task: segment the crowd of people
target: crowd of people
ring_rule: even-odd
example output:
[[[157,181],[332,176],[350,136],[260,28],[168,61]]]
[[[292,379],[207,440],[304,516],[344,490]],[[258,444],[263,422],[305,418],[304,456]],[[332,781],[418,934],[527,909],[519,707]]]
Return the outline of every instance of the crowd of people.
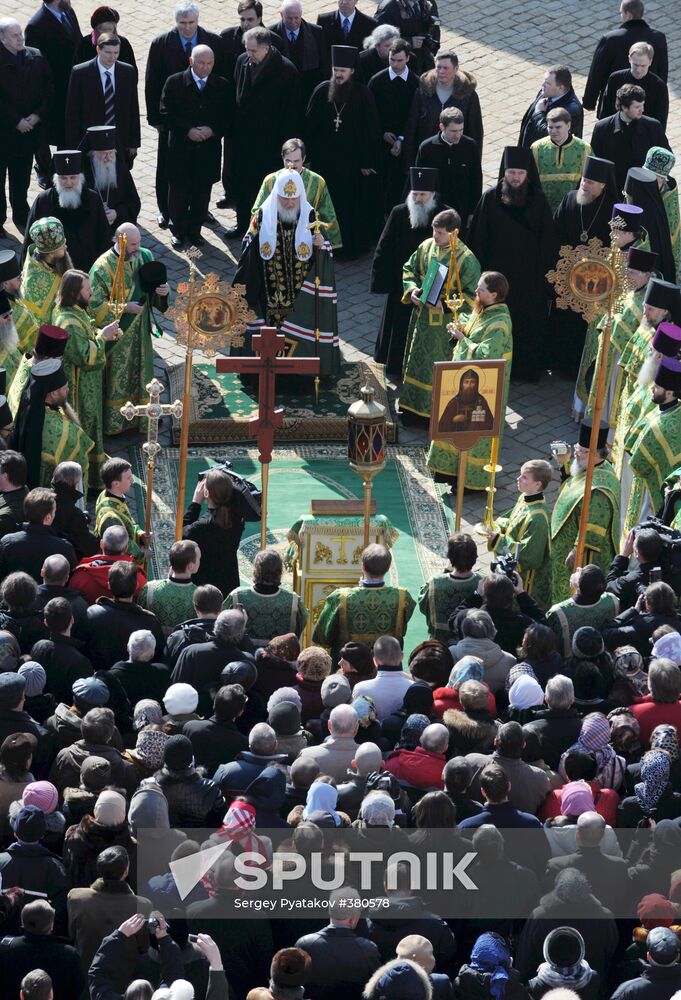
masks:
[[[518,472],[516,505],[487,532],[493,570],[482,571],[474,538],[458,531],[449,540],[445,569],[413,594],[392,582],[390,549],[374,543],[363,550],[358,586],[334,590],[314,609],[284,584],[283,555],[267,547],[254,560],[252,584],[241,583],[237,553],[245,522],[234,475],[216,467],[198,482],[163,579],[146,579],[151,538],[127,506],[133,478],[129,461],[106,457],[105,439],[135,428],[120,411],[124,401],[142,402],[153,371],[153,339],[171,295],[164,266],[142,244],[134,166],[141,140],[137,59],[114,7],[97,7],[84,38],[70,0],[48,0],[23,28],[12,16],[0,17],[0,239],[6,239],[6,179],[12,216],[25,245],[0,251],[0,986],[8,1000],[465,1000],[670,1000],[681,997],[681,618],[681,360],[680,222],[674,159],[665,131],[669,112],[667,40],[645,21],[642,0],[621,0],[621,26],[600,38],[581,102],[565,64],[550,65],[501,162],[498,183],[482,191],[483,118],[475,77],[443,46],[435,0],[383,0],[371,17],[346,0],[310,24],[299,0],[283,0],[277,21],[265,27],[261,0],[240,0],[237,26],[209,32],[192,1],[175,7],[175,27],[153,38],[143,86],[147,119],[158,135],[155,187],[159,221],[176,249],[203,244],[214,184],[237,221],[224,237],[244,237],[236,276],[254,313],[242,351],[262,324],[277,326],[296,356],[317,356],[327,382],[341,367],[334,260],[374,250],[370,289],[387,297],[375,355],[398,380],[402,420],[430,417],[435,361],[505,359],[504,404],[514,378],[537,379],[547,368],[573,377],[578,443],[552,442],[551,461],[529,457]],[[331,876],[351,834],[406,854],[443,843],[470,858],[465,909],[441,913],[412,883],[405,859],[373,879],[370,907],[352,876],[323,891],[329,915],[239,917],[241,854],[256,855],[265,874],[277,869],[279,854],[320,858]],[[613,313],[610,353],[600,356],[606,313],[588,323],[556,302],[546,278],[559,253],[595,238],[621,252],[629,287]],[[439,420],[444,428],[470,429],[473,411],[491,432],[492,417],[472,366]],[[579,533],[600,366],[607,389],[585,532]],[[444,440],[431,443],[427,462],[438,479],[457,480],[460,452]],[[483,490],[493,445],[488,436],[471,450],[464,486]],[[457,306],[445,286],[431,301],[422,286],[436,263],[456,276]],[[193,857],[201,870],[187,892],[175,872]],[[429,638],[412,648],[414,616],[422,616]],[[583,139],[584,109],[598,111],[591,140]],[[555,476],[562,482],[551,512],[544,493]],[[42,192],[28,205],[32,169]],[[224,847],[210,866],[198,856]]]

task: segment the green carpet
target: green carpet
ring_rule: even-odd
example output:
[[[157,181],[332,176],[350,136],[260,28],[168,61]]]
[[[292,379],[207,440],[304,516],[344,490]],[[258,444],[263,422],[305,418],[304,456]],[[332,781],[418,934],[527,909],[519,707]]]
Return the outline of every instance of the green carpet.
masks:
[[[276,434],[277,441],[345,441],[347,437],[347,409],[359,398],[361,385],[373,385],[376,400],[389,408],[383,367],[369,360],[356,363],[344,363],[338,376],[328,386],[321,382],[319,403],[315,404],[313,379],[298,392],[277,393],[277,404],[285,407],[284,425]],[[238,375],[226,373],[217,374],[214,364],[194,364],[192,372],[189,441],[194,444],[250,440],[249,419],[257,410],[257,390],[246,392]],[[170,399],[182,398],[184,387],[184,364],[168,368]],[[395,441],[395,425],[388,416],[387,438],[390,443]],[[173,420],[173,441],[179,443],[180,424]],[[277,381],[278,387],[285,379],[281,376]]]
[[[375,478],[373,495],[377,503],[377,512],[386,516],[399,533],[393,552],[392,582],[406,587],[416,599],[423,582],[442,570],[446,560],[446,538],[452,529],[451,511],[442,504],[439,491],[425,463],[425,452],[419,448],[391,447],[385,470]],[[308,513],[311,499],[362,498],[362,480],[348,468],[346,448],[332,445],[291,445],[277,449],[270,468],[269,491],[268,543],[275,546],[284,554],[288,548],[287,532],[300,515]],[[154,484],[154,507],[152,525],[155,541],[149,572],[151,579],[165,576],[168,570],[166,554],[174,539],[175,499],[177,495],[178,448],[164,448],[157,461]],[[199,472],[217,460],[230,459],[236,471],[259,484],[260,470],[255,447],[231,446],[218,449],[189,447],[186,506],[191,500]],[[251,580],[253,560],[259,548],[259,524],[251,521],[246,526],[240,549],[240,575],[243,583]],[[427,636],[425,620],[417,608],[409,626],[406,642],[407,652]],[[140,448],[131,453],[136,476],[137,510],[144,511],[144,492],[140,485],[145,476],[145,460]]]

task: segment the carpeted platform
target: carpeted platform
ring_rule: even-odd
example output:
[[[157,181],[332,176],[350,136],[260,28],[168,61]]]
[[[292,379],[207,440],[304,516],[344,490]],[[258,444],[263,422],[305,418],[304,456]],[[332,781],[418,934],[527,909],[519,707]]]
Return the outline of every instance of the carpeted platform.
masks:
[[[393,447],[385,470],[373,480],[378,512],[386,516],[400,534],[393,548],[393,581],[406,586],[415,598],[424,581],[442,569],[446,561],[446,538],[452,529],[451,511],[441,503],[440,493],[425,463],[425,453],[422,449]],[[284,554],[288,548],[287,533],[299,516],[309,512],[310,499],[362,498],[362,480],[349,469],[345,447],[332,445],[291,445],[277,449],[270,470],[268,541]],[[154,507],[152,526],[156,541],[148,574],[153,578],[165,576],[168,570],[166,554],[174,538],[175,500],[177,494],[178,448],[166,448],[159,455],[155,472]],[[229,459],[236,471],[259,484],[260,470],[255,447],[231,446],[220,448],[190,447],[187,478],[186,507],[191,500],[199,472],[218,461]],[[241,545],[240,558],[242,582],[250,581],[253,560],[259,548],[259,523],[247,523]],[[407,651],[427,637],[425,619],[416,609],[407,634]],[[133,469],[139,481],[136,487],[138,511],[144,511],[144,492],[140,484],[144,481],[145,461],[141,448],[132,452]]]
[[[331,386],[320,385],[319,405],[315,405],[313,380],[299,393],[277,393],[277,403],[285,408],[284,426],[276,434],[277,441],[345,441],[347,437],[347,409],[358,398],[361,386],[368,383],[374,387],[376,400],[389,409],[383,366],[372,362],[364,361],[359,363],[345,363]],[[248,393],[237,375],[216,373],[215,364],[194,364],[192,372],[192,396],[190,414],[189,443],[194,444],[250,440],[249,419],[257,410],[257,390]],[[184,386],[184,363],[167,369],[171,399],[182,398]],[[387,429],[388,442],[395,442],[395,424],[389,419]],[[173,440],[179,444],[180,425],[178,421],[173,421]]]

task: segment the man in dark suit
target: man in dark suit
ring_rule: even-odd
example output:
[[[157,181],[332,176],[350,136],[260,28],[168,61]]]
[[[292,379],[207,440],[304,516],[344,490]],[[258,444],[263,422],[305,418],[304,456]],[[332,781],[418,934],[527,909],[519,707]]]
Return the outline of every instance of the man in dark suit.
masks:
[[[598,107],[597,118],[604,118],[615,113],[615,100],[617,90],[626,84],[639,85],[645,92],[645,108],[647,115],[658,120],[666,131],[669,108],[669,97],[667,84],[657,75],[650,70],[654,55],[652,46],[645,42],[637,42],[631,48],[628,56],[629,68],[616,71],[609,78]]]
[[[166,81],[161,98],[161,112],[167,125],[169,134],[169,208],[173,248],[180,248],[188,237],[193,244],[199,246],[205,242],[199,231],[208,209],[212,185],[220,176],[221,152],[221,137],[230,126],[233,115],[233,100],[228,82],[222,77],[214,73],[215,55],[208,46],[200,45],[193,50],[188,69],[172,76]]]
[[[591,110],[595,109],[612,73],[627,67],[628,54],[632,45],[636,42],[643,41],[653,46],[654,52],[652,71],[666,83],[668,75],[668,58],[666,37],[663,33],[650,27],[644,19],[644,5],[642,0],[620,0],[620,16],[623,22],[620,27],[602,36],[597,45],[593,57],[582,102],[585,109]]]
[[[372,33],[378,23],[375,19],[364,14],[356,9],[356,0],[338,0],[338,11],[331,13],[318,14],[317,23],[323,30],[327,51],[330,55],[332,45],[352,46],[362,51],[364,39]]]
[[[120,39],[115,35],[104,33],[99,38],[97,44],[97,57],[93,60],[76,66],[73,70],[66,99],[66,140],[72,149],[80,148],[89,127],[102,124],[115,125],[117,148],[131,167],[140,145],[140,122],[136,73],[132,66],[117,61],[120,51]]]
[[[564,107],[572,118],[571,133],[581,138],[583,131],[583,110],[572,85],[572,74],[567,66],[557,65],[549,68],[545,73],[541,90],[527,109],[522,120],[518,144],[529,148],[537,140],[548,136],[547,113],[555,108]]]
[[[4,225],[7,215],[5,180],[9,173],[10,199],[14,224],[23,231],[29,211],[27,196],[34,154],[45,141],[44,123],[53,94],[52,79],[48,62],[37,49],[25,47],[21,25],[13,18],[1,18],[0,23],[0,125],[4,140],[0,147],[0,237],[6,236]]]
[[[643,114],[645,103],[645,93],[642,88],[635,85],[628,84],[617,90],[616,101],[617,110],[615,114],[596,122],[591,139],[592,150],[594,155],[614,162],[617,189],[622,191],[629,168],[643,165],[648,150],[654,146],[671,149],[665,133],[658,121]]]
[[[229,81],[233,81],[237,58],[244,52],[243,34],[254,27],[263,26],[263,7],[260,0],[240,0],[237,6],[237,14],[239,21],[239,25],[226,28],[219,33],[222,40],[222,73]],[[275,47],[284,52],[283,41],[279,35],[274,35],[272,40]]]
[[[414,93],[418,89],[419,79],[409,68],[411,44],[399,38],[392,42],[389,51],[389,67],[377,73],[369,80],[368,87],[374,97],[379,117],[382,140],[382,156],[383,204],[386,214],[402,200],[407,168],[403,150],[404,135]]]
[[[82,37],[77,17],[71,6],[71,0],[50,0],[42,4],[26,25],[25,33],[26,45],[39,49],[51,68],[54,88],[54,97],[45,120],[46,141],[35,156],[40,186],[50,187],[51,168],[49,144],[62,148],[64,144],[64,110],[71,72],[75,61],[76,50]]]
[[[304,108],[312,92],[319,83],[328,78],[330,71],[329,55],[325,44],[324,33],[318,25],[313,25],[303,19],[303,10],[301,0],[283,0],[280,9],[280,21],[269,26],[269,30],[282,41],[281,51],[295,66],[300,75],[303,106]]]
[[[175,9],[176,27],[155,37],[151,44],[148,56],[145,79],[145,100],[148,123],[158,132],[158,144],[155,185],[158,210],[158,223],[161,228],[168,228],[168,133],[160,112],[161,95],[167,79],[172,75],[183,72],[188,68],[190,55],[195,45],[208,45],[216,55],[221,49],[220,36],[201,27],[198,22],[198,9],[195,3],[187,2],[184,6],[178,5]]]

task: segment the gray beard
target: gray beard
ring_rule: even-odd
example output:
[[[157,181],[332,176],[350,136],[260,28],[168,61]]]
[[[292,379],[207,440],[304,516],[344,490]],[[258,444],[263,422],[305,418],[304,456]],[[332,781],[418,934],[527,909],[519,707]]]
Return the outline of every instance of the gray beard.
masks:
[[[9,324],[0,327],[0,346],[6,351],[15,351],[18,347],[19,339],[15,324],[12,320]]]
[[[92,168],[95,187],[98,191],[103,192],[116,189],[117,181],[116,163],[102,163],[93,157],[92,161]]]
[[[60,208],[65,209],[78,209],[81,205],[81,196],[84,185],[84,178],[81,174],[79,187],[73,190],[68,191],[63,189],[58,175],[54,175],[53,179],[55,190],[57,194]]]
[[[652,384],[659,365],[659,362],[654,355],[649,355],[645,360],[641,368],[637,378],[637,383],[642,386],[647,386]]]
[[[573,458],[570,464],[570,476],[575,477],[584,472],[585,472],[586,466],[581,464],[578,458]]]
[[[434,194],[426,204],[419,204],[414,201],[411,191],[407,197],[406,203],[408,208],[411,229],[426,228],[430,224],[435,203],[435,198]]]
[[[277,209],[279,219],[282,223],[291,225],[297,223],[300,213],[300,209],[296,207],[294,208],[283,208],[279,205]]]
[[[594,195],[589,192],[584,191],[580,189],[577,189],[576,196],[576,200],[578,205],[583,206],[591,204],[600,196]]]

